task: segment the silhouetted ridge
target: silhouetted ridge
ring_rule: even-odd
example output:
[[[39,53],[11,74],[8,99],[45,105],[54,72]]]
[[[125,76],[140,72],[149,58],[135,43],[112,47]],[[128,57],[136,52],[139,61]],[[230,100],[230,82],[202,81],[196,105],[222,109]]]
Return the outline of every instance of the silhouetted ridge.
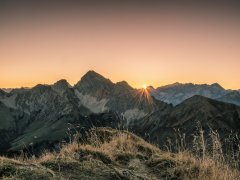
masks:
[[[54,83],[54,85],[60,85],[69,86],[69,84],[66,79],[62,79]]]
[[[88,71],[81,79],[80,82],[83,81],[89,81],[87,80],[94,81],[107,81],[112,82],[110,80],[99,74],[94,71],[90,70],[92,71]]]
[[[182,103],[195,102],[199,102],[206,101],[207,102],[212,100],[212,99],[199,95],[195,95],[191,97],[182,102]]]
[[[221,85],[217,83],[213,83],[212,85],[211,83],[211,86],[216,88],[224,90],[224,89]]]
[[[53,84],[54,87],[62,88],[67,89],[65,88],[70,88],[71,86],[65,79],[61,79],[63,80],[60,80]]]
[[[202,96],[198,95],[194,95],[194,96],[187,99],[180,104],[176,106],[180,106],[185,105],[192,106],[193,108],[195,107],[199,107],[201,106],[206,108],[208,105],[219,106],[225,106],[225,107],[229,106],[233,107],[231,106],[237,106],[233,104],[231,105],[227,104],[224,102],[216,100]]]
[[[125,81],[120,81],[122,82],[117,82],[116,85],[118,87],[120,87],[124,89],[124,88],[129,90],[130,89],[134,89]]]
[[[88,93],[91,94],[95,94],[98,90],[98,93],[102,94],[104,98],[104,96],[110,93],[110,92],[113,88],[114,84],[108,79],[107,79],[101,75],[93,71],[88,71],[75,86],[76,89],[80,92],[84,94]]]
[[[37,85],[30,90],[42,92],[48,90],[52,89],[51,88],[49,85],[39,84]]]

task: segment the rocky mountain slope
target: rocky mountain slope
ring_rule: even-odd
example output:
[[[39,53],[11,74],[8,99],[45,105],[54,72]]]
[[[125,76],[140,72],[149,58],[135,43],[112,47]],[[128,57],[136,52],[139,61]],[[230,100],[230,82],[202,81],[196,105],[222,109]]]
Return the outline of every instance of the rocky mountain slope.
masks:
[[[107,79],[93,71],[89,71],[86,75],[84,75],[78,83],[74,87],[76,95],[77,95],[80,101],[84,106],[89,108],[94,113],[105,112],[103,111],[110,110],[121,114],[127,119],[138,119],[153,111],[157,109],[165,108],[167,106],[164,102],[157,101],[150,96],[142,89],[135,89],[128,85],[126,81],[119,82],[115,84],[108,79]]]
[[[131,129],[145,138],[153,142],[157,142],[160,146],[165,144],[168,139],[175,141],[177,135],[184,134],[186,142],[191,142],[195,135],[199,133],[199,128],[203,129],[206,136],[208,136],[211,130],[217,131],[222,139],[226,138],[230,134],[233,132],[240,133],[240,107],[235,105],[221,102],[200,96],[194,96],[186,100],[182,103],[174,107],[169,111],[165,113],[159,112],[152,113],[151,115],[145,117],[138,121],[132,121],[130,125]]]
[[[9,93],[0,90],[0,131],[1,137],[0,144],[2,153],[9,151],[14,152],[24,149],[34,149],[34,151],[41,151],[45,148],[51,149],[56,148],[59,142],[68,141],[72,134],[80,131],[83,132],[95,126],[119,128],[128,128],[146,138],[158,144],[162,144],[168,136],[172,138],[174,129],[178,128],[185,129],[188,134],[194,133],[196,128],[197,122],[201,123],[204,129],[212,128],[221,131],[221,136],[232,131],[239,133],[240,129],[239,125],[240,119],[239,107],[238,106],[209,99],[201,96],[193,96],[175,107],[159,100],[152,96],[153,88],[143,89],[135,89],[128,85],[125,81],[114,83],[101,75],[93,71],[88,71],[73,88],[66,80],[61,80],[51,85],[38,85],[30,89],[23,88],[19,89],[14,89]],[[210,86],[205,85],[208,90],[204,91],[205,95],[210,94],[216,98],[219,96],[215,94],[224,94],[226,90],[215,84]],[[194,89],[193,85],[187,85]],[[170,87],[164,87],[168,91]]]
[[[66,80],[61,80],[52,85],[38,85],[30,89],[15,89],[8,93],[1,91],[0,97],[1,107],[4,116],[0,116],[0,122],[3,124],[8,124],[8,126],[3,126],[1,130],[2,135],[1,148],[8,141],[8,150],[15,151],[33,145],[40,150],[45,147],[51,147],[55,144],[68,136],[68,129],[74,129],[76,126],[87,129],[94,126],[103,126],[118,127],[118,125],[123,124],[120,120],[129,121],[133,119],[139,119],[154,111],[169,108],[167,104],[154,100],[142,90],[133,89],[125,82],[114,83],[93,71],[89,71],[74,87],[71,87]]]

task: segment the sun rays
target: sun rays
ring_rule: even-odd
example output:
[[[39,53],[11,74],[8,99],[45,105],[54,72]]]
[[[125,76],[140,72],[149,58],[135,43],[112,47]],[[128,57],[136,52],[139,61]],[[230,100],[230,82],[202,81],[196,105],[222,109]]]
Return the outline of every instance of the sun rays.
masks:
[[[143,89],[147,90],[145,89],[147,89],[147,85],[145,84],[143,84]]]
[[[146,84],[144,84],[142,89],[139,89],[137,95],[139,99],[138,100],[138,104],[139,104],[143,101],[147,101],[148,104],[152,104],[153,102],[152,97],[150,93],[150,90]]]

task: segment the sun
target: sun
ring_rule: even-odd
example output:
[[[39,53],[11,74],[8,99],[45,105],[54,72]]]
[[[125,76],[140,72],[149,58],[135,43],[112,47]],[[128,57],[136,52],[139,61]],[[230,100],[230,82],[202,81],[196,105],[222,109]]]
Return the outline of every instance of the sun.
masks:
[[[147,85],[145,84],[143,84],[143,89],[147,89]]]

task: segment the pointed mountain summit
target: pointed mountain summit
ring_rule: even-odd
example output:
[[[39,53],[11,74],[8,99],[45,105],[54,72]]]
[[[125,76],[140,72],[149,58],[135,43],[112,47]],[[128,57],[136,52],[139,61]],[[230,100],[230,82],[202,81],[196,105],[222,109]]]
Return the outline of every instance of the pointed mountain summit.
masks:
[[[214,83],[210,85],[213,87],[221,90],[225,90],[224,89],[221,85],[217,83]]]
[[[88,71],[74,87],[76,89],[83,94],[88,94],[97,97],[103,98],[109,95],[109,94],[112,90],[114,85],[110,80],[97,73],[94,71]]]
[[[80,84],[83,84],[87,82],[87,84],[90,80],[90,82],[99,83],[109,84],[113,84],[110,80],[97,73],[96,72],[91,70],[92,71],[88,71],[81,79],[76,85],[77,88]]]
[[[53,84],[53,86],[65,88],[69,88],[72,86],[66,81],[68,80],[62,79]]]
[[[31,89],[31,92],[38,93],[42,94],[42,93],[46,91],[51,90],[51,86],[49,85],[43,84],[39,84],[35,86]]]
[[[71,89],[71,85],[64,79],[58,81],[52,85],[52,89],[58,93],[62,95],[62,94],[68,90],[69,90],[70,87]]]
[[[151,96],[145,91],[132,88],[126,81],[123,81],[115,83],[111,82],[110,80],[99,74],[93,71],[88,71],[74,87],[75,93],[79,99],[82,104],[93,112],[103,112],[107,110],[116,112],[123,115],[127,119],[138,119],[152,112],[156,108],[165,108],[165,103],[156,102],[152,100]],[[155,106],[151,103],[159,103]]]
[[[126,81],[122,81],[118,82],[115,84],[116,86],[117,87],[124,90],[124,89],[129,90],[133,90],[134,88],[129,85]]]

